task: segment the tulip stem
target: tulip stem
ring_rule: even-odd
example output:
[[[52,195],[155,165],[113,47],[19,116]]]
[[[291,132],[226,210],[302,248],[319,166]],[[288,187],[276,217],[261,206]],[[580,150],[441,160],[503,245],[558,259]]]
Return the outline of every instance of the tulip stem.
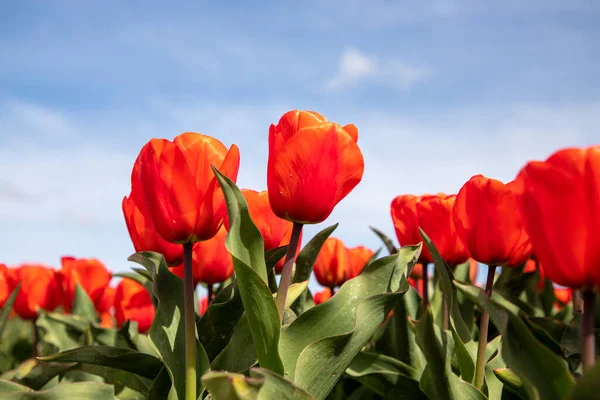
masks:
[[[183,243],[184,261],[184,317],[185,333],[186,391],[185,400],[197,400],[196,391],[196,333],[194,303],[194,289],[192,259],[192,242]]]
[[[292,276],[292,270],[303,226],[303,224],[296,222],[294,222],[289,244],[287,250],[286,256],[282,271],[276,302],[279,315],[280,323],[282,323],[286,299]]]
[[[207,287],[207,293],[208,305],[210,305],[213,299],[213,286],[212,284],[208,284]]]
[[[581,314],[583,312],[582,307],[582,296],[581,291],[574,289],[573,290],[572,294],[573,312]]]
[[[586,290],[582,292],[583,302],[583,318],[581,324],[581,358],[584,373],[591,369],[595,363],[595,338],[594,333],[595,311],[595,293],[591,290]]]
[[[333,296],[336,292],[336,288],[337,287],[333,286],[331,288],[330,286],[331,296]]]
[[[487,341],[489,322],[489,313],[484,309],[482,308],[479,331],[479,338],[474,382],[474,386],[480,390],[483,386],[484,380],[485,356],[485,352],[487,345]],[[489,298],[492,294],[496,265],[488,265],[488,271],[485,292]]]
[[[428,273],[428,263],[423,262],[422,267],[422,280],[421,278],[422,284],[423,308],[425,310],[429,305],[429,297],[428,292],[429,292],[428,288],[429,284]]]

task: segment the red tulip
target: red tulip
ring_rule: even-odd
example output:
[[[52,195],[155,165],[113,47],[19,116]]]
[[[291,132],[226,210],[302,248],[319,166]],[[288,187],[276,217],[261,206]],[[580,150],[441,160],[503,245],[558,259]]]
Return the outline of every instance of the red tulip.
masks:
[[[76,259],[72,257],[61,257],[62,267],[59,272],[62,276],[64,287],[64,291],[63,304],[65,311],[69,312],[71,310],[75,294],[76,285],[78,282],[86,292],[93,303],[98,307],[104,292],[108,285],[112,277],[111,273],[106,269],[105,265],[96,259]]]
[[[118,285],[116,289],[115,300],[115,315],[118,326],[121,327],[125,321],[129,320],[137,322],[139,332],[144,333],[150,329],[155,313],[155,311],[150,294],[141,284],[131,279],[124,278]]]
[[[128,231],[136,252],[147,251],[157,252],[163,255],[168,265],[177,265],[183,262],[183,250],[182,246],[170,243],[161,238],[155,229],[144,197],[140,174],[140,158],[139,156],[134,165],[131,178],[131,183],[132,189],[129,197],[124,197],[122,203],[122,208]]]
[[[63,296],[62,281],[61,276],[54,269],[39,265],[24,265],[13,270],[11,290],[20,282],[22,283],[14,304],[14,310],[22,319],[34,319],[37,317],[39,308],[49,311],[53,311],[60,305]]]
[[[454,222],[458,236],[466,247],[473,259],[484,264],[508,267],[515,267],[524,263],[531,254],[531,244],[523,226],[523,222],[517,210],[517,198],[513,188],[513,183],[506,184],[494,179],[487,178],[481,175],[476,175],[463,185],[456,198],[453,213]]]
[[[477,279],[478,267],[478,262],[471,258],[469,260],[469,273],[470,281],[471,283],[475,283]]]
[[[289,245],[293,226],[293,223],[278,217],[272,211],[269,201],[269,196],[267,191],[257,192],[253,190],[243,189],[242,192],[248,204],[249,212],[252,219],[259,230],[264,240],[265,251],[269,251],[279,247]],[[275,272],[280,273],[283,267],[284,260],[282,258],[275,267]],[[300,251],[300,246],[298,246],[297,253]],[[226,217],[226,226],[228,222]]]
[[[206,241],[195,243],[193,247],[193,258],[192,262],[194,283],[202,282],[210,285],[224,281],[231,277],[234,271],[234,267],[232,258],[225,246],[225,241],[227,234],[226,226],[222,226],[214,237]],[[171,268],[172,272],[183,279],[183,265]]]
[[[7,268],[5,264],[0,264],[0,308],[2,308],[7,300],[11,293],[8,275]]]
[[[332,292],[330,288],[323,288],[325,289],[320,292],[315,293],[314,297],[314,301],[315,305],[318,305],[331,298],[332,296]]]
[[[427,196],[416,203],[416,207],[419,225],[429,237],[442,257],[449,265],[454,266],[466,262],[469,258],[469,253],[457,235],[452,213],[455,204],[456,196],[436,195],[438,196]]]
[[[318,255],[314,265],[314,270],[317,281],[323,286],[332,288],[342,285],[348,278],[347,272],[348,270],[349,256],[348,251],[341,240],[331,237],[326,239]]]
[[[359,246],[352,248],[348,249],[348,254],[349,260],[348,264],[347,279],[351,279],[359,275],[362,271],[368,261],[373,257],[374,253],[373,251],[363,246]]]
[[[138,157],[139,169],[139,178],[142,184],[143,197],[148,207],[148,215],[159,235],[166,241],[179,244],[206,240],[212,238],[219,230],[226,212],[226,207],[223,194],[211,168],[213,165],[235,182],[239,167],[239,149],[233,144],[229,150],[219,141],[209,136],[188,132],[177,136],[173,142],[163,139],[153,139],[143,147]]]
[[[353,125],[342,126],[327,121],[320,115],[314,112],[293,110],[283,115],[277,125],[271,125],[269,132],[269,154],[267,170],[267,183],[270,203],[274,213],[281,218],[305,224],[319,223],[325,220],[331,213],[336,205],[361,181],[364,168],[363,156],[357,144],[359,130]]]
[[[416,245],[422,242],[422,237],[419,230],[419,217],[417,205],[422,199],[430,197],[429,195],[421,197],[410,195],[403,195],[395,198],[391,204],[391,214],[397,238],[401,246]],[[428,264],[432,262],[432,258],[426,246],[424,244],[419,258],[419,262]]]
[[[555,287],[554,289],[554,293],[557,301],[556,305],[560,307],[567,305],[571,299],[572,295],[572,289],[570,288],[561,288]]]
[[[105,289],[101,298],[96,307],[97,311],[100,313],[108,312],[114,306],[116,293],[116,289],[109,286],[105,288]]]
[[[575,289],[600,288],[600,248],[597,244],[597,240],[600,235],[600,145],[590,147],[564,149],[555,153],[544,162],[536,161],[529,162],[521,171],[517,179],[519,194],[519,208],[526,229],[531,239],[536,255],[547,277],[557,284]]]
[[[411,272],[410,277],[411,278],[414,280],[418,280],[423,278],[423,265],[422,263],[419,263],[415,264]]]

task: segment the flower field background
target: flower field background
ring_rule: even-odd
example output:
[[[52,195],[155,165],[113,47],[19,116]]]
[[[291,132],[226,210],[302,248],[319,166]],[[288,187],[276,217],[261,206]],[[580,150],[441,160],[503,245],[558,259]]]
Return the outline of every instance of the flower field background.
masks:
[[[529,161],[510,183],[474,174],[456,194],[400,195],[390,201],[390,213],[399,246],[375,227],[370,228],[383,244],[377,252],[362,246],[348,248],[335,235],[337,224],[326,228],[300,246],[304,225],[321,223],[361,181],[365,167],[356,125],[339,125],[312,111],[291,110],[269,127],[268,191],[240,190],[235,183],[240,165],[240,152],[235,144],[228,148],[212,136],[188,132],[171,139],[151,139],[141,150],[131,171],[131,193],[123,198],[122,210],[135,251],[129,260],[140,265],[128,272],[112,274],[99,260],[63,257],[58,271],[42,265],[0,266],[0,398],[13,399],[379,399],[595,399],[600,373],[595,345],[600,308],[596,307],[600,253],[595,243],[600,199],[600,146],[560,149],[544,161]],[[313,293],[307,286],[312,273],[324,289]],[[477,270],[486,266],[484,285],[476,285]],[[207,297],[197,298],[196,285],[207,286]]]

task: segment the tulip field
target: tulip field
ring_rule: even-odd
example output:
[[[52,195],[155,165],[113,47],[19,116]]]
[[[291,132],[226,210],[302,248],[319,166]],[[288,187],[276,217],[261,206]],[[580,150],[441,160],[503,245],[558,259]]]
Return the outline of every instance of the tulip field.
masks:
[[[295,110],[286,113],[268,129],[267,190],[241,189],[236,185],[241,153],[235,143],[228,148],[214,137],[188,131],[171,139],[151,139],[132,162],[130,192],[123,198],[122,211],[135,253],[128,258],[135,266],[129,272],[113,273],[99,260],[63,256],[58,266],[0,264],[0,400],[9,399],[303,400],[318,399],[551,400],[600,399],[600,369],[595,342],[600,333],[600,309],[597,295],[600,277],[600,146],[559,149],[544,161],[530,161],[506,183],[474,173],[455,194],[402,193],[390,200],[389,216],[397,237],[390,238],[376,227],[365,227],[366,234],[379,236],[382,248],[348,247],[334,233],[340,221],[309,238],[302,234],[304,225],[322,223],[362,179],[365,166],[356,126],[335,124],[316,112]],[[322,287],[315,291],[307,285],[313,275]],[[198,297],[197,286],[207,287],[207,295]]]

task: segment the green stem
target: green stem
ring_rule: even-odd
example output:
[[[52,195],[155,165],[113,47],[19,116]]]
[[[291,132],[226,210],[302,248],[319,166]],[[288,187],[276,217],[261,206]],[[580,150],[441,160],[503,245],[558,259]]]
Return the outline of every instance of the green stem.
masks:
[[[192,242],[183,244],[184,258],[184,315],[185,335],[186,389],[185,400],[197,400],[196,391],[196,339],[194,301],[194,289],[192,259]]]
[[[581,358],[584,373],[591,369],[595,363],[595,342],[594,331],[595,309],[595,299],[596,295],[592,290],[587,290],[582,293],[583,301],[583,318],[581,322]]]
[[[425,310],[429,305],[429,298],[428,291],[429,293],[428,268],[428,263],[424,262],[423,261],[422,268],[422,280],[421,278],[422,284],[423,308]]]
[[[286,257],[282,271],[276,302],[279,315],[280,322],[282,324],[286,298],[292,275],[293,264],[295,260],[296,253],[303,226],[303,224],[296,222],[294,222],[291,236],[286,255]]]
[[[489,322],[489,315],[485,309],[483,309],[481,315],[479,331],[479,338],[475,373],[474,386],[480,390],[483,386],[484,380],[485,356],[485,352],[487,345],[487,341]],[[490,265],[488,269],[487,279],[485,288],[485,292],[488,297],[491,297],[492,293],[494,279],[496,266]]]
[[[582,306],[583,304],[582,299],[582,295],[580,290],[573,289],[572,294],[573,312],[581,314],[583,311]]]

